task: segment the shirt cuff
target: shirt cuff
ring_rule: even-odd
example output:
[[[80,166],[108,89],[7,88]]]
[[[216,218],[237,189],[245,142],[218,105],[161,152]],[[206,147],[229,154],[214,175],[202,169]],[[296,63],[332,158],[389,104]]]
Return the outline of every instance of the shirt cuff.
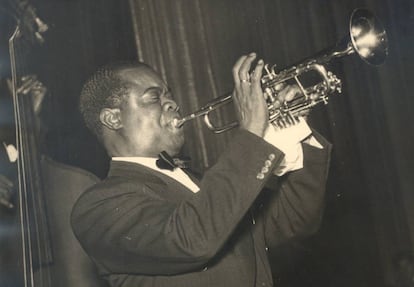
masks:
[[[283,152],[285,156],[280,165],[274,170],[274,174],[281,176],[288,172],[303,168],[303,152],[301,142],[306,139],[306,143],[318,148],[322,148],[321,144],[312,136],[312,132],[307,123],[303,118],[300,118],[298,123],[289,127],[282,129],[270,125],[265,132],[264,140],[271,144]]]
[[[279,166],[275,169],[273,173],[278,176],[281,176],[285,174],[290,171],[298,170],[303,168],[303,152],[301,144],[296,144],[296,145],[286,153],[284,158],[281,162]]]

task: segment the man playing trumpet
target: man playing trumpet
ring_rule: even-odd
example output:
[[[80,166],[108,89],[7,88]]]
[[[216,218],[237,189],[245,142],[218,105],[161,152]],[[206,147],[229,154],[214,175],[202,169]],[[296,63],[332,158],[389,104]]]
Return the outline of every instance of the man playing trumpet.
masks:
[[[176,124],[181,117],[166,83],[149,67],[143,64],[133,64],[110,66],[100,70],[85,84],[81,97],[81,109],[87,125],[97,136],[112,159],[109,173],[106,179],[83,193],[73,208],[72,225],[74,232],[84,248],[97,265],[100,275],[113,286],[272,286],[272,276],[267,255],[268,249],[290,239],[303,237],[316,231],[321,220],[324,194],[331,146],[322,137],[312,132],[302,118],[296,125],[282,129],[269,125],[267,107],[261,86],[263,61],[259,60],[250,74],[251,67],[257,55],[249,54],[238,59],[233,68],[234,87],[233,98],[239,121],[239,130],[215,165],[206,171],[202,180],[198,181],[179,168],[161,169],[159,154],[175,156],[184,144],[183,128]],[[294,86],[282,87],[277,99],[280,105],[300,91]],[[264,186],[272,181],[270,188]]]

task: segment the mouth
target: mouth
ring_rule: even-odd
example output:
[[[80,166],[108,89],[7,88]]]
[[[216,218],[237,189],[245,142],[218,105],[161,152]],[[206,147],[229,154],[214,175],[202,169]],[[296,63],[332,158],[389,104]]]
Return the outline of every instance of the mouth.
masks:
[[[177,116],[173,116],[169,121],[167,121],[166,127],[173,131],[181,131],[183,129],[183,125],[181,123],[180,125],[181,117]]]
[[[172,126],[173,126],[178,129],[181,129],[183,127],[183,123],[184,123],[182,118],[177,117],[175,118],[171,121]]]

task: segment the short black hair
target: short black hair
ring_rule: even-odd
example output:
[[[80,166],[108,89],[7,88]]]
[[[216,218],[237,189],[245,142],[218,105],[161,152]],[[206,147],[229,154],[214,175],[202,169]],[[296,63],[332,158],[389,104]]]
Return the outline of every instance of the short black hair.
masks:
[[[128,68],[134,68],[145,67],[151,69],[149,66],[141,62],[115,63],[103,66],[94,73],[85,83],[81,91],[79,108],[87,127],[100,139],[102,135],[102,125],[100,121],[100,113],[103,108],[116,108],[120,106],[123,100],[123,96],[127,94],[129,90],[128,83],[121,77],[119,72]]]

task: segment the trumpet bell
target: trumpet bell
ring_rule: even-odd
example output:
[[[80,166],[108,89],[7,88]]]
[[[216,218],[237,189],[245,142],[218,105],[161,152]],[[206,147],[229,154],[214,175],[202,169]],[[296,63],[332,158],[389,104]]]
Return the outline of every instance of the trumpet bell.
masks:
[[[355,9],[350,18],[349,26],[350,40],[355,51],[360,57],[363,60],[369,64],[377,66],[383,63],[388,53],[388,39],[384,27],[373,13],[365,9]]]

